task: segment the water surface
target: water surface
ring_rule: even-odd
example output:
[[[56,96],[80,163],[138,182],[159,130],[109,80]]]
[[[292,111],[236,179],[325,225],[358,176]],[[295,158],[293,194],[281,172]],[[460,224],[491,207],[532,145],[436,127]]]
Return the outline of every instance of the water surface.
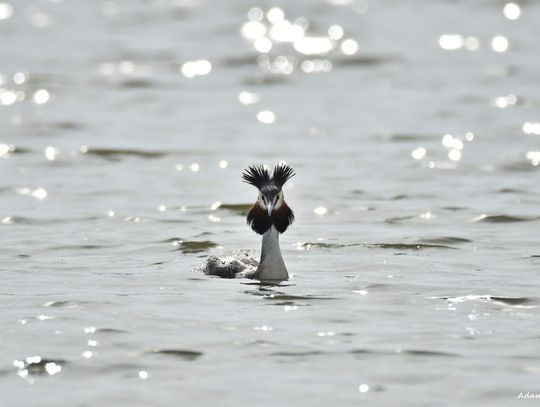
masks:
[[[18,1],[0,3],[0,217],[1,323],[0,372],[5,405],[75,406],[112,405],[281,405],[308,406],[351,405],[514,405],[519,392],[540,392],[538,351],[540,239],[539,230],[540,100],[537,93],[540,6],[531,1],[508,7],[500,1],[475,2],[354,0],[249,2],[171,1],[130,2]],[[247,252],[258,258],[260,238],[248,229],[243,217],[257,191],[240,181],[241,170],[250,164],[286,161],[298,172],[284,192],[297,221],[280,239],[291,280],[274,287],[246,280],[224,280],[202,276],[195,269],[207,256]]]

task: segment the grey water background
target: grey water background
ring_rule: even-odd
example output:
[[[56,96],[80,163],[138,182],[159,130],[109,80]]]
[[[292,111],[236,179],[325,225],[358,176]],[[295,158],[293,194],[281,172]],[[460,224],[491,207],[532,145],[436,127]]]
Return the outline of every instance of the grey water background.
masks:
[[[500,1],[247,1],[72,1],[4,0],[0,6],[0,384],[3,405],[69,406],[150,405],[346,405],[401,406],[517,405],[519,392],[540,392],[539,325],[539,108],[540,3],[519,1],[520,15]],[[274,287],[246,280],[224,280],[203,276],[196,268],[208,255],[259,254],[260,238],[246,226],[243,216],[257,192],[239,179],[243,168],[253,163],[272,164],[285,159],[298,172],[284,192],[297,221],[280,239],[291,280]],[[273,20],[284,18],[304,28],[315,50],[330,43],[334,49],[320,55],[304,55],[289,42],[249,40],[244,34],[262,35],[260,24],[241,32],[249,17],[270,29],[265,13],[273,8]]]

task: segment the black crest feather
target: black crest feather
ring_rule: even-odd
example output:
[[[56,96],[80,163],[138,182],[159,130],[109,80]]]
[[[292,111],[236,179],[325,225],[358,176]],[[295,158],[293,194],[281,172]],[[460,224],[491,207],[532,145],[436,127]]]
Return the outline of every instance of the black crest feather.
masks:
[[[270,184],[270,176],[267,169],[260,165],[254,165],[250,166],[243,172],[242,177],[245,182],[254,186],[260,189],[265,185]]]
[[[284,184],[291,178],[296,175],[293,168],[288,165],[283,163],[279,163],[274,169],[273,172],[272,179],[276,186],[281,189]]]

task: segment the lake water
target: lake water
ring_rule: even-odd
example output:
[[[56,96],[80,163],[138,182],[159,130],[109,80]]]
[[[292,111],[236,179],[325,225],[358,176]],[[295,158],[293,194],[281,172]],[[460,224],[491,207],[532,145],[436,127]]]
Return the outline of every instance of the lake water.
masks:
[[[141,1],[3,0],[0,4],[0,310],[0,385],[4,406],[224,405],[291,406],[399,406],[517,405],[519,392],[540,393],[539,323],[540,245],[540,130],[539,63],[540,5],[535,2],[391,0],[240,1],[166,0]],[[274,287],[251,281],[210,278],[195,270],[207,256],[247,252],[258,258],[261,240],[244,222],[245,207],[256,200],[256,189],[241,182],[241,172],[248,164],[274,164],[282,159],[295,168],[298,175],[286,186],[285,197],[296,215],[296,222],[280,239],[291,280]]]

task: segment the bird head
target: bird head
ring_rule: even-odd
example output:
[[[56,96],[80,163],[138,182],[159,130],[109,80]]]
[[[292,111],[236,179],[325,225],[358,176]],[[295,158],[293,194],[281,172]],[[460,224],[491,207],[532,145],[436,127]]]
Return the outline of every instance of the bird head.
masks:
[[[294,220],[294,215],[285,202],[282,188],[285,183],[295,175],[294,170],[289,166],[283,163],[277,164],[271,174],[263,165],[252,166],[248,167],[244,172],[242,176],[245,182],[256,187],[259,192],[257,200],[248,214],[247,221],[255,232],[263,235],[273,224],[279,232],[283,233]]]

